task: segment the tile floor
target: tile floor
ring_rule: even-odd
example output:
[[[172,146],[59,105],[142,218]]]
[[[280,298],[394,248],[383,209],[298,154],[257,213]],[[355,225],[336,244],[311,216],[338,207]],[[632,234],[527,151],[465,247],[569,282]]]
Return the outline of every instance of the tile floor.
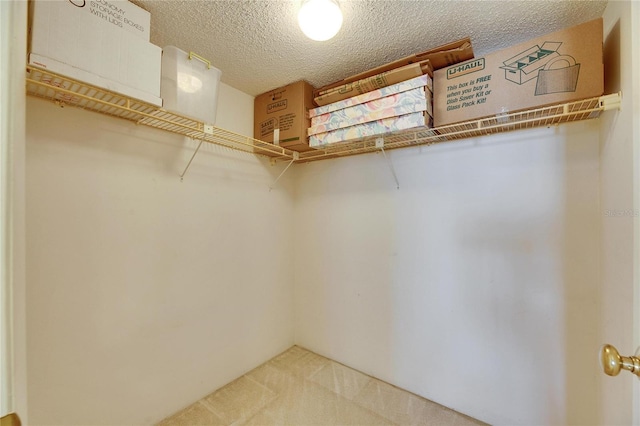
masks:
[[[295,346],[236,380],[159,423],[159,426],[188,425],[357,425],[440,425],[468,426],[485,424],[480,422],[311,352]]]

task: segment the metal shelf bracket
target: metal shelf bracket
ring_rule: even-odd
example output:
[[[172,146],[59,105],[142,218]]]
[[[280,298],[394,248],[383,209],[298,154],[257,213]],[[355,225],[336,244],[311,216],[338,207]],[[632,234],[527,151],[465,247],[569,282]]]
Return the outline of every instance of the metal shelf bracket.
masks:
[[[621,110],[622,91],[621,92],[605,95],[600,97],[600,104],[604,111],[612,110],[614,109]]]
[[[287,171],[293,164],[293,163],[299,159],[299,153],[295,151],[293,153],[293,158],[287,165],[280,174],[275,180],[269,187],[269,192],[271,192],[273,188],[276,184]]]
[[[381,150],[382,153],[386,161],[395,181],[397,189],[400,189],[400,187],[398,179],[394,168],[390,158],[389,157],[388,158],[384,149],[384,138],[376,138],[375,143],[375,147]]]
[[[185,175],[195,157],[204,141],[202,140],[200,140],[198,145],[196,149],[188,162],[184,170],[180,175],[181,182],[182,182]]]

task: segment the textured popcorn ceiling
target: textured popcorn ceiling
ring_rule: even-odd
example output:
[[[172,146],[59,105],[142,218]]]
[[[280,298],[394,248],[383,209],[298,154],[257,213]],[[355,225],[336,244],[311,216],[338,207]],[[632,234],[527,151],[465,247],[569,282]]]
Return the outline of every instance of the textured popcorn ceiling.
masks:
[[[412,1],[342,0],[340,4],[344,17],[342,29],[335,38],[326,42],[317,42],[307,39],[298,27],[296,18],[300,0],[287,1],[275,0],[268,1],[230,0],[226,1],[132,0],[151,13],[151,41],[158,46],[174,45],[186,51],[191,50],[211,60],[214,66],[222,70],[222,81],[253,96],[303,78],[317,87],[413,53],[419,52],[469,35],[477,57],[549,32],[601,17],[607,1]]]

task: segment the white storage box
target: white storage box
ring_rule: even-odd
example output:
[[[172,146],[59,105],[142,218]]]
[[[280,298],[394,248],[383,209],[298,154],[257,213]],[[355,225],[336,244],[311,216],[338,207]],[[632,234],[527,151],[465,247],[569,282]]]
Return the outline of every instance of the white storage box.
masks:
[[[125,7],[138,11],[141,17],[148,16],[147,12],[126,1],[87,0],[61,1],[38,0],[32,3],[32,13],[29,64],[159,106],[163,105],[160,96],[160,77],[161,49],[147,41],[148,37],[141,37],[134,25],[147,25],[145,29],[148,34],[148,21],[142,24],[136,23],[129,13],[125,13]],[[105,12],[91,7],[101,5]],[[107,9],[113,12],[107,13]]]
[[[150,41],[150,13],[127,0],[68,0],[66,1],[54,0],[55,2],[64,3],[66,13],[71,13],[70,10],[74,10],[84,20],[90,20],[97,24],[99,21],[108,23],[117,28],[128,32],[148,42]],[[51,0],[36,0],[35,4],[44,1],[50,2]]]
[[[214,67],[206,60],[192,53],[187,53],[173,46],[163,47],[162,62],[161,95],[164,102],[164,109],[179,114],[213,125],[216,119],[218,93],[221,71]]]

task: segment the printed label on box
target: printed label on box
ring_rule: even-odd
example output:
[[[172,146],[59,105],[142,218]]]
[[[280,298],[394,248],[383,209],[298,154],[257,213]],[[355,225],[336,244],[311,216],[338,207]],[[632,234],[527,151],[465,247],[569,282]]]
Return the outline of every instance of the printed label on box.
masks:
[[[483,70],[483,67],[474,67],[472,71],[466,72],[466,69],[462,69],[462,74],[460,74],[460,81],[455,83],[452,82],[447,85],[447,93],[446,95],[447,111],[461,109],[485,103],[492,92],[491,83],[492,76],[490,73],[485,75],[483,74],[476,76],[469,77],[469,73],[474,73]]]
[[[67,0],[66,4],[82,10],[91,15],[115,26],[133,33],[149,41],[149,34],[150,14],[143,9],[125,0]]]
[[[267,105],[267,114],[269,114],[286,109],[287,107],[287,100],[285,99]]]
[[[452,79],[456,78],[481,70],[485,69],[485,62],[484,58],[479,58],[479,59],[456,66],[447,69],[447,79]]]
[[[260,137],[263,138],[268,135],[271,135],[278,126],[278,122],[277,118],[273,117],[260,123]]]
[[[531,95],[538,96],[554,93],[575,92],[578,80],[580,66],[571,55],[560,55],[557,51],[562,42],[545,42],[542,47],[536,45],[502,62],[504,66],[499,67],[505,71],[505,80],[515,84],[522,85],[532,82]],[[447,69],[447,78],[450,82],[447,86],[447,111],[466,108],[486,103],[489,96],[493,93],[491,73],[482,74],[485,68],[485,59],[481,58]],[[534,86],[532,80],[537,80]]]

